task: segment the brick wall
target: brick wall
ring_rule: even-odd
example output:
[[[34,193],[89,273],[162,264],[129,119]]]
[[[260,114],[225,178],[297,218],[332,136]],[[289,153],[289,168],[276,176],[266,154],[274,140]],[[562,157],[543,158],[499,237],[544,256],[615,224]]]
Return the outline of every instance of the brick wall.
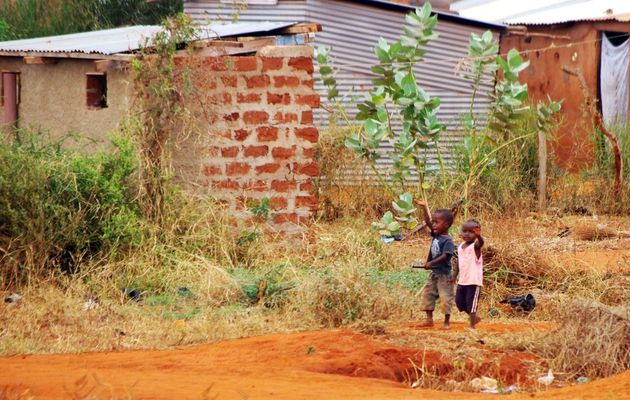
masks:
[[[177,175],[185,182],[202,192],[224,200],[235,213],[246,217],[245,204],[251,199],[269,198],[274,214],[274,223],[281,230],[293,230],[297,224],[305,223],[317,207],[312,181],[319,173],[319,167],[314,158],[318,132],[313,123],[313,108],[319,107],[320,98],[313,88],[312,48],[308,46],[263,47],[255,56],[206,57],[201,61],[205,79],[201,80],[206,98],[212,100],[204,107],[210,116],[207,125],[207,137],[190,140],[176,152],[174,162]]]

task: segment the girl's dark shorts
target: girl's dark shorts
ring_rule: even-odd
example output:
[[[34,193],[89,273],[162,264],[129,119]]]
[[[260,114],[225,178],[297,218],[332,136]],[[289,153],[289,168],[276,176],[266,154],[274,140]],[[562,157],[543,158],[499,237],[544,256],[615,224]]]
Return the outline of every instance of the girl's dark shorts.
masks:
[[[477,312],[478,303],[481,287],[476,285],[457,285],[455,297],[455,302],[457,307],[460,312],[475,313]]]

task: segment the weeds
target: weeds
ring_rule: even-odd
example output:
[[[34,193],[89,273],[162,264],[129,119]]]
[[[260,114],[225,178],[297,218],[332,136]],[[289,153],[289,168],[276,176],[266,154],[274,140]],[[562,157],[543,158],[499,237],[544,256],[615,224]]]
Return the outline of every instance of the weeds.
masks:
[[[133,147],[128,139],[121,136],[113,139],[114,151],[89,156],[62,150],[59,146],[42,144],[41,132],[18,131],[14,140],[3,139],[0,143],[0,162],[3,173],[0,177],[0,219],[2,223],[0,230],[0,247],[2,251],[2,286],[13,286],[43,275],[46,271],[55,270],[76,273],[84,257],[96,256],[106,257],[131,246],[138,246],[143,235],[141,220],[130,184],[136,163]]]
[[[627,308],[606,306],[596,301],[564,299],[563,304],[557,310],[558,329],[548,332],[537,332],[522,338],[521,343],[510,345],[515,348],[524,349],[548,360],[549,366],[554,371],[565,374],[570,381],[580,376],[585,376],[591,379],[609,376],[628,370],[630,366],[630,322]]]

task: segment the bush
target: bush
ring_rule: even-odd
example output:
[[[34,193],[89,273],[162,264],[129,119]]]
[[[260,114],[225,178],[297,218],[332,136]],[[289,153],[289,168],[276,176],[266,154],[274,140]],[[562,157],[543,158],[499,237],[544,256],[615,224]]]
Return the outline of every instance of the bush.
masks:
[[[31,276],[54,270],[74,272],[84,257],[113,255],[119,250],[138,243],[142,236],[140,218],[129,183],[136,166],[134,147],[129,139],[121,136],[112,139],[114,150],[93,155],[85,155],[61,149],[61,143],[43,144],[43,136],[41,132],[18,131],[13,139],[0,141],[0,168],[3,172],[0,176],[0,246],[3,252],[0,268],[4,285],[11,285]]]

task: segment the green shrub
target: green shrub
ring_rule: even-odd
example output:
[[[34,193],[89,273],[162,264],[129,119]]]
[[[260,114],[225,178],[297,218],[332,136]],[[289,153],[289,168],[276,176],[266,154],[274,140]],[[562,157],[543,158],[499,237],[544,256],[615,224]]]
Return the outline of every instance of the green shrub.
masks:
[[[61,143],[45,144],[43,136],[40,132],[18,131],[12,140],[3,140],[0,144],[0,244],[3,260],[0,266],[5,285],[23,280],[32,273],[39,274],[45,271],[58,269],[67,272],[75,271],[81,259],[98,255],[113,255],[119,250],[139,243],[142,236],[140,217],[129,183],[136,166],[134,147],[129,139],[119,136],[112,140],[115,150],[88,155],[61,149]]]

